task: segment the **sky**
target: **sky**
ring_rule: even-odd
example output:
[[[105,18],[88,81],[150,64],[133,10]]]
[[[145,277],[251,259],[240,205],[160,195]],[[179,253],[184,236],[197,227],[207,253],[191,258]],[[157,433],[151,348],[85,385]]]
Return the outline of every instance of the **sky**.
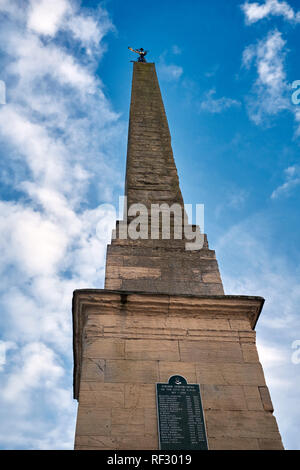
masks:
[[[299,213],[300,191],[300,104],[299,81],[300,6],[298,1],[192,0],[137,1],[133,0],[82,1],[72,0],[0,0],[0,277],[0,449],[73,449],[77,406],[72,396],[73,367],[71,302],[74,288],[104,288],[105,253],[124,187],[128,124],[133,55],[127,46],[149,50],[147,60],[155,62],[170,128],[173,150],[185,204],[205,204],[205,228],[211,249],[215,249],[226,294],[263,296],[265,304],[256,328],[258,350],[275,409],[275,413],[285,448],[300,449],[300,319],[299,250],[300,226]]]

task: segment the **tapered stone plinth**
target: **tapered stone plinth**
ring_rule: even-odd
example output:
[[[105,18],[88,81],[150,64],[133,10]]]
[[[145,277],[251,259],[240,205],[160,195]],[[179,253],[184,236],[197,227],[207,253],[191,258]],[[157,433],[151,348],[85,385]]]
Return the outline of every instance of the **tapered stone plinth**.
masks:
[[[259,297],[233,296],[172,296],[160,294],[131,293],[103,290],[75,290],[73,302],[75,370],[74,381],[74,397],[79,400],[79,405],[75,445],[76,449],[158,449],[158,439],[155,388],[156,382],[167,382],[171,375],[180,374],[190,382],[200,384],[206,424],[209,449],[281,449],[282,445],[262,367],[258,357],[253,329],[263,305],[263,299]]]

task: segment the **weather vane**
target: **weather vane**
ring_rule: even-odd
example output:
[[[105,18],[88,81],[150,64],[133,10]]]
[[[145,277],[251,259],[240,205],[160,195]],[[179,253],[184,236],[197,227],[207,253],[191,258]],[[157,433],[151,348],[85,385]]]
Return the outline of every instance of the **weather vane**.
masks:
[[[140,62],[141,62],[145,63],[146,61],[145,57],[148,51],[145,51],[143,48],[137,49],[136,50],[130,47],[128,47],[128,49],[140,55],[139,56],[139,57],[137,61]]]

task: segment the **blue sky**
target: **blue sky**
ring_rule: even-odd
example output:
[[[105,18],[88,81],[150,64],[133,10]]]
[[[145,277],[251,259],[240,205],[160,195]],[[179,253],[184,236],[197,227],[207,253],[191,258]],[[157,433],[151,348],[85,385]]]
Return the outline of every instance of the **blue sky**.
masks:
[[[129,0],[89,1],[53,0],[0,0],[0,78],[6,85],[6,104],[0,104],[0,249],[1,253],[0,384],[0,449],[72,449],[77,406],[72,397],[72,342],[71,301],[74,288],[103,288],[105,253],[115,215],[110,205],[117,207],[119,195],[123,195],[129,107],[133,55],[127,46],[149,49],[148,60],[155,62],[171,131],[173,149],[185,203],[205,203],[205,228],[211,248],[216,250],[226,294],[262,295],[266,302],[256,329],[258,348],[285,448],[300,449],[299,422],[300,354],[295,341],[300,340],[300,288],[299,284],[300,106],[292,102],[292,83],[300,78],[299,52],[300,26],[300,6],[293,0],[242,1],[218,0],[197,2],[193,0],[153,2]]]

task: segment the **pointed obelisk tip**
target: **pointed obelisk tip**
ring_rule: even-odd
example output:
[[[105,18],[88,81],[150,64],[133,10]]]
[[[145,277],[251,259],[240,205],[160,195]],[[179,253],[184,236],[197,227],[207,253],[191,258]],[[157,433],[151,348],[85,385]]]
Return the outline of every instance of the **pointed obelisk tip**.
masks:
[[[134,49],[130,47],[128,47],[128,49],[135,53],[139,54],[139,59],[138,57],[137,62],[145,63],[147,62],[145,58],[145,57],[149,51],[147,51],[142,48],[138,49]]]

